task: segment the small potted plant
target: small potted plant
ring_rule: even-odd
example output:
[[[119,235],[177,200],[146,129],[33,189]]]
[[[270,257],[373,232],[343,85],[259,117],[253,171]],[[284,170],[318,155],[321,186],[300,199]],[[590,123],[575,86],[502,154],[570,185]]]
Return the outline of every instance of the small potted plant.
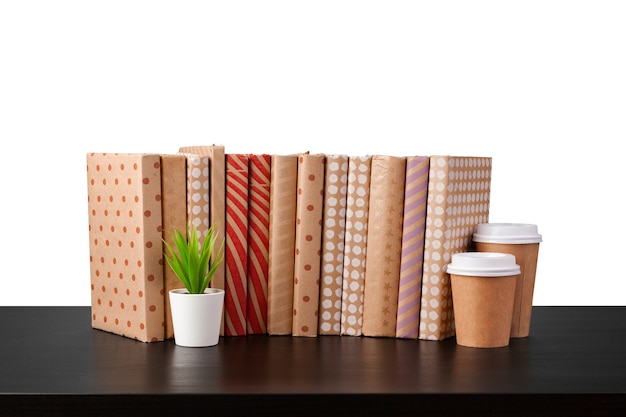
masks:
[[[225,293],[223,289],[209,288],[211,280],[217,269],[224,259],[224,241],[218,244],[218,236],[217,229],[211,225],[202,243],[196,227],[187,227],[187,232],[185,236],[178,229],[173,230],[173,243],[176,249],[164,241],[167,252],[165,256],[166,262],[183,284],[184,288],[170,290],[169,294],[175,343],[180,346],[193,347],[202,347],[213,346],[218,344],[222,319]]]

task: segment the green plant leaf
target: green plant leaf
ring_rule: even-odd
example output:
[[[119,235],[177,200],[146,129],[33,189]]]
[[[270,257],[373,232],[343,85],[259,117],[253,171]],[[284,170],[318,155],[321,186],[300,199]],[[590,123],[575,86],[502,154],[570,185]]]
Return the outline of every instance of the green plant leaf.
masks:
[[[207,234],[202,241],[196,226],[188,227],[185,236],[178,230],[174,228],[172,239],[177,250],[175,252],[172,246],[163,240],[166,251],[165,256],[167,263],[190,294],[202,294],[209,285],[211,280],[217,269],[224,259],[224,241],[222,237],[219,247],[215,253],[215,248],[218,241],[218,232],[216,226],[212,225],[209,229]]]

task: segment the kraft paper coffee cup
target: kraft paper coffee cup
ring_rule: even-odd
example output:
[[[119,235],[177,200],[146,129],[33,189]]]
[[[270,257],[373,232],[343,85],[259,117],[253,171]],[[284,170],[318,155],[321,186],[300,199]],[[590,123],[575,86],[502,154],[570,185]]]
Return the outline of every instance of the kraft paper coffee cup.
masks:
[[[514,255],[521,269],[521,274],[517,280],[511,332],[511,337],[520,338],[529,336],[535,280],[537,266],[539,247],[542,237],[538,232],[537,225],[521,223],[486,223],[479,224],[473,236],[473,240],[476,250],[482,252],[500,252]]]
[[[452,255],[451,263],[446,266],[446,272],[450,275],[455,323],[457,344],[464,346],[480,348],[494,348],[508,346],[510,339],[510,332],[515,294],[516,281],[521,271],[513,255],[504,253],[482,252],[463,252]]]

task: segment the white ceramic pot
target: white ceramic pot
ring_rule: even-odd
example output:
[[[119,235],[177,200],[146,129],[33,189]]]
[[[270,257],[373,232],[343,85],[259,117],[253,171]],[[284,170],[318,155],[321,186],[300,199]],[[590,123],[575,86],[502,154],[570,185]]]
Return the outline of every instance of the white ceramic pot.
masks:
[[[176,289],[169,292],[175,343],[180,346],[189,347],[203,347],[214,346],[218,344],[222,319],[225,291],[221,289],[207,288],[204,294],[189,294],[186,289]]]

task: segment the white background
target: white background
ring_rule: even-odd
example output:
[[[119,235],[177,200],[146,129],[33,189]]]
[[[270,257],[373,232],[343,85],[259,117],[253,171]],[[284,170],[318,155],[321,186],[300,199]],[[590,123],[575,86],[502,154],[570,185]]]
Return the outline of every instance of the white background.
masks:
[[[86,167],[86,152],[176,152],[181,145],[225,144],[227,152],[281,153],[310,152],[361,154],[493,156],[490,221],[537,223],[542,236],[534,305],[626,305],[624,254],[626,228],[624,155],[620,150],[626,136],[626,2],[620,1],[311,1],[47,1],[0,1],[0,190],[1,248],[0,305],[90,305]]]

